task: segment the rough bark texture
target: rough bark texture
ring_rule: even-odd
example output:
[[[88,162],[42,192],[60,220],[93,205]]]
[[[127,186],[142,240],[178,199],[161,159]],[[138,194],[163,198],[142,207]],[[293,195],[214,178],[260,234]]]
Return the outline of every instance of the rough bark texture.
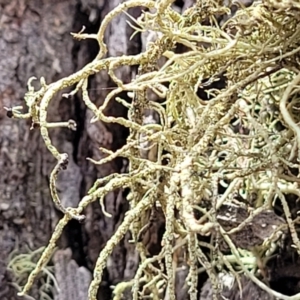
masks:
[[[72,55],[73,43],[68,34],[73,28],[74,20],[68,16],[76,14],[76,1],[68,1],[64,2],[56,1],[52,3],[40,1],[1,1],[0,12],[0,42],[1,52],[0,67],[1,71],[0,80],[0,129],[1,133],[0,160],[1,168],[0,183],[1,187],[0,210],[0,235],[1,243],[0,258],[5,267],[9,259],[8,255],[14,250],[23,252],[26,246],[33,250],[45,245],[57,220],[56,211],[51,203],[48,186],[48,177],[54,161],[45,148],[40,137],[39,132],[34,130],[30,131],[30,123],[26,121],[17,121],[6,118],[3,106],[9,107],[13,105],[23,105],[23,96],[26,89],[26,83],[29,77],[34,76],[39,77],[44,76],[47,82],[53,81],[74,71],[75,68]],[[58,96],[53,105],[50,115],[52,119],[67,118],[74,115],[74,104],[63,103]],[[13,299],[14,289],[10,288],[7,271],[0,286],[1,299]],[[62,142],[61,146],[70,152],[74,151],[73,138],[68,132],[62,131],[54,133],[63,141],[65,136],[69,138],[69,142]],[[79,176],[72,178],[74,186],[80,184],[80,170],[72,161],[71,166]],[[79,188],[72,191],[75,201],[79,201]]]

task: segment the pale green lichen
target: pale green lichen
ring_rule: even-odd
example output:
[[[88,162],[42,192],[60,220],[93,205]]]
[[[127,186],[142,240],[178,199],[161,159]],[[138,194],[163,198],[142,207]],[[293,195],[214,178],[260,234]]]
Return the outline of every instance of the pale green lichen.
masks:
[[[191,299],[197,299],[197,285],[199,264],[203,266],[212,283],[214,299],[218,298],[220,290],[214,268],[224,265],[235,273],[236,263],[247,276],[263,289],[280,299],[299,299],[299,294],[289,298],[272,290],[255,276],[245,264],[245,260],[223,228],[216,222],[216,210],[236,193],[246,198],[252,193],[257,193],[254,215],[261,209],[271,209],[276,196],[281,200],[288,226],[296,248],[300,252],[300,246],[285,194],[299,195],[299,178],[286,171],[289,167],[299,168],[300,150],[298,119],[295,112],[299,106],[298,89],[299,34],[300,26],[296,14],[272,11],[260,4],[240,10],[221,27],[217,23],[216,16],[226,14],[230,11],[218,1],[198,1],[181,15],[171,7],[172,0],[145,1],[129,0],[119,5],[104,18],[97,34],[78,33],[72,35],[78,39],[92,38],[98,41],[100,48],[98,55],[93,61],[77,72],[48,85],[41,78],[41,90],[34,91],[29,83],[29,91],[25,98],[29,113],[21,114],[18,107],[12,109],[12,115],[17,118],[32,118],[33,123],[39,125],[41,134],[46,146],[57,160],[57,164],[51,174],[50,181],[52,199],[64,215],[56,227],[50,241],[29,277],[28,281],[20,295],[27,294],[36,277],[45,267],[65,226],[73,218],[79,220],[84,219],[84,208],[114,189],[128,187],[131,191],[128,197],[130,208],[123,221],[98,257],[89,291],[89,300],[96,300],[97,293],[108,258],[116,246],[128,231],[132,232],[133,240],[140,254],[141,262],[135,278],[126,284],[117,285],[115,298],[120,299],[123,290],[128,286],[132,286],[134,299],[142,298],[150,290],[141,287],[158,283],[159,288],[153,291],[153,297],[160,298],[162,293],[168,292],[170,299],[175,299],[175,288],[174,241],[180,238],[184,241],[181,246],[189,265],[189,274],[187,282]],[[114,174],[98,180],[76,208],[65,208],[61,204],[56,191],[56,179],[58,172],[67,166],[67,154],[59,152],[50,139],[48,129],[57,126],[71,126],[69,122],[50,124],[47,120],[47,111],[55,94],[72,85],[78,85],[67,97],[81,91],[84,103],[94,114],[93,122],[117,123],[131,130],[125,146],[115,152],[101,149],[107,156],[96,164],[106,163],[119,156],[127,158],[130,162],[128,174]],[[135,21],[134,27],[141,31],[152,31],[157,33],[157,39],[149,43],[146,51],[137,55],[104,58],[107,48],[104,39],[105,29],[114,17],[131,7],[142,6],[150,9]],[[166,230],[163,238],[161,254],[153,260],[146,257],[145,248],[137,238],[144,227],[139,216],[155,204],[160,206],[165,216]],[[89,77],[105,69],[118,87],[107,95],[101,107],[96,107],[89,97],[87,86]],[[234,257],[225,255],[212,247],[213,256],[208,257],[203,251],[195,234],[208,235],[216,231],[228,244]],[[117,97],[119,102],[129,109],[128,118],[107,116],[103,113],[107,106],[121,92],[127,92],[134,96],[130,104]],[[129,83],[124,83],[113,73],[117,67],[139,65],[138,76]],[[157,157],[149,159],[141,156],[141,138],[156,146]],[[160,124],[143,124],[144,109],[153,109],[160,117]],[[166,98],[164,103],[152,102],[147,98],[147,89]],[[207,102],[196,95],[197,90],[206,88],[211,99]],[[222,182],[227,186],[225,192],[218,197],[215,192],[217,182]],[[223,79],[227,85],[222,89],[210,89],[210,84]],[[214,206],[210,211],[200,206],[202,201],[210,199]],[[174,49],[179,43],[187,48],[184,54],[177,54]],[[198,207],[204,214],[200,220],[195,219],[194,210]],[[163,57],[166,61],[161,68],[157,68],[157,60]],[[277,131],[276,125],[279,121],[285,126]],[[165,266],[159,269],[154,266],[154,261]],[[275,104],[269,106],[269,96]],[[270,243],[265,242],[263,247],[268,248]],[[233,130],[237,123],[240,131]],[[261,119],[257,111],[262,113]]]

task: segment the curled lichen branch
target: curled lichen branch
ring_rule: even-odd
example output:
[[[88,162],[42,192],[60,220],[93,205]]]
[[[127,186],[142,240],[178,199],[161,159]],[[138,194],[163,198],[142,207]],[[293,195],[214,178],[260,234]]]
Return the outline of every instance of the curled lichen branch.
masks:
[[[300,160],[300,129],[298,125],[293,119],[293,118],[290,114],[287,108],[287,102],[293,90],[296,87],[300,80],[300,73],[299,73],[288,86],[285,91],[282,97],[279,105],[280,109],[282,115],[284,120],[287,124],[295,133],[297,138],[298,150],[298,160]]]

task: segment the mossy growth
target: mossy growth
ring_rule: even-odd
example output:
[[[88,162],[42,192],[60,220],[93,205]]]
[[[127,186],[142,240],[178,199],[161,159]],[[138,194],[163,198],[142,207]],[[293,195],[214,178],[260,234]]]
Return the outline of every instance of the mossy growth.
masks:
[[[14,250],[10,255],[8,259],[9,262],[7,268],[12,272],[13,276],[13,286],[20,292],[25,285],[29,275],[35,268],[38,260],[40,256],[45,249],[45,247],[42,247],[34,251],[33,251],[28,248],[26,249],[25,253],[21,253],[17,250]],[[40,274],[37,279],[38,282],[36,283],[35,287],[40,300],[49,300],[53,299],[54,292],[58,287],[54,274],[54,266],[45,265],[41,270]],[[32,298],[27,296],[26,299],[30,299]]]

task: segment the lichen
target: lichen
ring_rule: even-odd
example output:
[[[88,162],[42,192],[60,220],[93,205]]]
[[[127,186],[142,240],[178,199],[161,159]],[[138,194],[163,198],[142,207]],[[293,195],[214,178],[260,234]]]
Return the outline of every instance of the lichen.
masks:
[[[299,178],[290,171],[299,167],[300,153],[300,131],[298,127],[299,91],[299,75],[300,27],[296,9],[292,6],[288,13],[272,8],[272,1],[257,3],[248,8],[241,8],[221,26],[216,18],[231,13],[220,1],[198,1],[181,15],[172,8],[173,0],[129,0],[119,5],[105,17],[97,33],[91,34],[80,32],[72,35],[78,39],[96,39],[100,48],[97,58],[77,72],[48,85],[41,78],[41,89],[35,92],[30,88],[25,98],[29,113],[21,114],[18,108],[12,108],[10,115],[16,118],[31,118],[34,125],[38,125],[45,145],[58,161],[51,175],[51,193],[54,203],[64,214],[55,229],[48,245],[37,263],[20,295],[27,293],[36,277],[46,265],[64,228],[71,219],[84,220],[84,208],[114,189],[129,187],[131,192],[128,197],[130,208],[121,224],[102,250],[97,260],[89,290],[89,300],[95,300],[108,257],[129,230],[140,254],[140,267],[135,278],[131,281],[133,300],[144,296],[150,289],[141,288],[149,283],[159,286],[151,292],[154,300],[167,291],[170,299],[175,299],[175,241],[181,240],[181,247],[189,267],[187,282],[191,299],[197,299],[198,268],[200,263],[208,274],[213,288],[213,299],[217,299],[221,291],[213,268],[225,266],[238,277],[234,270],[237,264],[249,278],[262,289],[279,299],[299,299],[299,295],[288,297],[273,290],[251,272],[255,267],[244,264],[244,256],[237,249],[230,236],[217,221],[216,213],[224,201],[233,201],[236,195],[248,202],[252,213],[245,222],[249,223],[258,212],[264,209],[272,209],[276,199],[280,200],[284,214],[295,247],[300,253],[300,244],[287,200],[287,195],[299,195]],[[119,156],[127,158],[130,162],[128,174],[114,174],[98,180],[76,208],[63,208],[56,192],[56,179],[58,172],[67,167],[67,154],[59,152],[49,137],[48,129],[55,126],[70,126],[69,122],[54,124],[47,122],[47,111],[55,94],[64,89],[77,85],[74,91],[65,97],[81,92],[84,103],[94,114],[93,122],[117,123],[128,128],[130,132],[126,145],[115,152],[105,149],[99,149],[107,155],[102,160],[93,162],[100,165]],[[107,48],[104,39],[105,30],[111,19],[136,5],[148,8],[137,20],[129,20],[138,32],[149,31],[156,33],[145,51],[137,55],[105,58]],[[161,253],[153,259],[147,257],[145,250],[138,238],[143,227],[140,216],[155,205],[159,205],[164,213],[166,226]],[[96,107],[88,95],[87,84],[90,76],[105,69],[117,88],[109,93],[100,107]],[[128,118],[107,116],[103,113],[109,102],[115,98],[129,110]],[[139,66],[138,76],[129,83],[124,83],[113,73],[119,66]],[[141,154],[141,140],[156,146],[156,157],[149,159]],[[160,123],[144,124],[143,119],[145,109],[153,109],[160,117]],[[234,258],[234,263],[219,251],[217,241],[221,238],[226,241]],[[216,235],[220,237],[211,245],[198,241],[197,235]],[[268,237],[262,247],[261,255],[267,255],[273,237]],[[153,102],[146,97],[149,89],[164,101]],[[131,103],[117,97],[123,91],[133,95]],[[186,51],[179,54],[175,50],[178,45],[184,46]],[[166,62],[159,68],[156,61],[163,57]],[[210,208],[202,207],[203,201],[210,201]],[[125,286],[118,286],[116,300]],[[200,210],[202,214],[200,220],[196,217],[195,210]],[[210,255],[205,254],[203,247],[208,247]],[[218,83],[223,82],[224,86],[218,89]],[[224,192],[218,192],[219,185],[223,188]]]

